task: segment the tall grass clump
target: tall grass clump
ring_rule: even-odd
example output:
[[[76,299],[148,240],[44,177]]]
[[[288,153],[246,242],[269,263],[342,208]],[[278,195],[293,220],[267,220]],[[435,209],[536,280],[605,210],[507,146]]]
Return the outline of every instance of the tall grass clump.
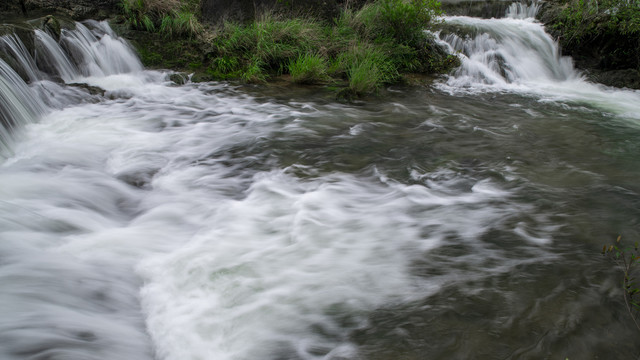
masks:
[[[377,92],[382,85],[394,82],[399,76],[396,66],[388,55],[378,46],[366,43],[362,43],[354,45],[341,54],[337,60],[338,68],[346,73],[348,84],[348,91],[355,95],[363,95],[369,93]]]
[[[226,23],[214,42],[216,58],[214,58],[213,71],[225,71],[215,64],[219,58],[234,58],[245,70],[250,70],[253,75],[248,78],[255,78],[261,68],[265,79],[268,73],[282,73],[288,70],[290,64],[294,62],[301,56],[321,48],[324,40],[321,35],[323,31],[321,24],[315,20],[298,18],[294,19],[286,19],[268,15],[248,25],[233,23]]]
[[[133,29],[151,32],[157,32],[167,37],[193,37],[202,33],[204,28],[199,21],[196,14],[198,3],[193,1],[165,0],[120,0],[120,6],[124,20]]]
[[[180,37],[193,37],[202,33],[204,29],[194,13],[188,11],[180,10],[164,15],[160,21],[159,32],[167,36],[171,37],[175,36]]]
[[[327,63],[324,57],[316,54],[310,54],[306,53],[291,61],[288,66],[288,69],[293,81],[296,83],[305,84],[309,84],[320,83],[328,79],[327,73],[328,69]]]

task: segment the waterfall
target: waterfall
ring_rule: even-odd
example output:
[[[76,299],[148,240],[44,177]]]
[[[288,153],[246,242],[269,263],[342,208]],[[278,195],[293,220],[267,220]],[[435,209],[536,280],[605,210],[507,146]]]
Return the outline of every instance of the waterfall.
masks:
[[[32,82],[39,80],[42,76],[40,71],[35,63],[35,59],[31,56],[23,43],[16,34],[10,34],[8,35],[0,36],[0,53],[6,54],[5,59],[13,60],[11,65],[14,69],[25,81]]]
[[[67,53],[72,54],[72,58],[75,62],[82,76],[87,77],[99,77],[123,73],[128,73],[142,70],[142,65],[135,54],[127,43],[122,39],[116,36],[106,23],[89,22],[94,27],[94,32],[82,24],[77,24],[75,30],[62,30],[61,43]]]
[[[16,129],[18,129],[30,122],[43,112],[43,107],[41,102],[36,99],[31,91],[23,80],[7,63],[0,59],[0,153],[5,153],[10,149],[12,140],[11,133]]]
[[[574,69],[571,58],[561,56],[557,45],[554,41],[544,30],[543,26],[530,20],[523,20],[519,18],[524,12],[516,7],[513,12],[507,12],[514,18],[494,19],[483,19],[459,16],[444,18],[447,24],[462,27],[468,31],[467,36],[461,36],[455,33],[442,34],[440,38],[452,53],[458,53],[462,59],[462,65],[456,72],[452,85],[461,86],[477,84],[502,85],[532,81],[561,81],[578,78],[580,74]]]
[[[435,34],[437,41],[461,59],[461,65],[445,82],[435,85],[448,93],[506,92],[534,95],[542,101],[547,101],[577,104],[588,104],[610,113],[620,115],[632,119],[640,119],[640,115],[634,105],[639,101],[640,92],[634,90],[610,88],[585,80],[581,72],[574,68],[572,58],[562,55],[557,42],[545,30],[544,25],[535,20],[539,5],[535,2],[529,5],[521,3],[512,3],[506,10],[503,18],[484,19],[466,16],[444,16],[443,29]]]
[[[537,1],[531,4],[527,4],[519,2],[515,2],[510,5],[506,10],[505,17],[510,18],[520,19],[535,18],[540,6],[539,2]]]
[[[69,57],[60,46],[57,41],[44,31],[37,29],[35,30],[36,42],[36,61],[43,69],[46,73],[58,75],[64,82],[70,82],[79,77],[80,73],[78,69]]]
[[[0,152],[5,153],[11,149],[12,137],[14,133],[25,125],[36,120],[45,113],[46,107],[57,103],[56,94],[62,91],[60,85],[54,84],[50,80],[66,83],[85,82],[87,78],[99,78],[112,75],[141,71],[143,67],[133,49],[122,39],[117,37],[106,22],[89,21],[84,24],[76,22],[75,29],[62,29],[59,41],[46,32],[39,29],[33,29],[34,48],[32,54],[20,38],[14,34],[0,36]]]

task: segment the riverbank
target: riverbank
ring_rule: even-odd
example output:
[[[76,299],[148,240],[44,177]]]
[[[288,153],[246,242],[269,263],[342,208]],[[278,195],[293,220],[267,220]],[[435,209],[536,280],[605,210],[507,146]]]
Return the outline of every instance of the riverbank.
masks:
[[[145,66],[158,69],[162,68],[193,75],[191,81],[237,80],[247,83],[258,83],[283,79],[300,84],[319,84],[338,89],[341,96],[354,97],[377,92],[386,85],[405,82],[417,77],[442,75],[459,65],[459,60],[446,52],[419,29],[432,27],[436,16],[441,13],[438,2],[425,0],[329,1],[299,1],[295,2],[261,1],[250,7],[246,1],[165,0],[114,0],[62,2],[13,0],[0,5],[0,14],[9,19],[32,18],[49,14],[80,20],[88,18],[109,19],[117,32],[129,40],[136,48]],[[553,1],[543,2],[537,18],[545,24],[548,32],[559,41],[563,54],[572,56],[576,65],[592,81],[615,87],[640,88],[640,9],[616,0],[608,0],[595,7],[579,1]],[[501,1],[498,11],[503,14],[505,5]],[[483,8],[495,10],[491,3],[486,3]],[[489,11],[487,16],[500,16]]]
[[[343,5],[334,18],[266,9],[252,21],[222,21],[217,23],[199,24],[198,17],[187,5],[173,10],[142,8],[136,10],[124,9],[124,16],[120,17],[119,31],[137,47],[144,65],[153,68],[167,68],[193,74],[192,81],[227,80],[238,80],[248,83],[262,83],[276,78],[289,80],[298,84],[321,84],[336,88],[340,97],[355,97],[378,92],[384,85],[406,82],[412,78],[411,74],[436,74],[445,73],[460,63],[456,56],[449,54],[421,29],[430,27],[436,16],[440,14],[439,3],[425,0],[406,2],[398,0],[379,0],[360,6]],[[171,23],[171,17],[182,22],[177,31]],[[181,18],[191,18],[187,22]]]

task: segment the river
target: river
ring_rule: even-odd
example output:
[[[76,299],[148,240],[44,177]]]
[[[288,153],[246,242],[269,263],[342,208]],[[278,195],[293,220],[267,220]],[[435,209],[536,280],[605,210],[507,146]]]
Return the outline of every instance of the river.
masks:
[[[0,36],[0,50],[14,60],[13,66],[0,59],[0,214],[0,358],[8,360],[134,360],[373,359],[633,359],[640,355],[639,335],[624,308],[620,271],[599,251],[621,234],[624,243],[637,241],[640,235],[640,91],[609,88],[587,82],[532,16],[536,9],[514,5],[502,19],[447,16],[437,38],[462,58],[462,66],[450,76],[423,87],[392,86],[382,96],[348,103],[336,102],[331,91],[315,87],[237,85],[230,83],[173,84],[166,72],[145,70],[131,49],[105,23],[89,22],[64,32],[59,43],[44,32],[35,33],[40,58],[30,58],[15,35]],[[71,83],[85,83],[105,90],[95,92]]]

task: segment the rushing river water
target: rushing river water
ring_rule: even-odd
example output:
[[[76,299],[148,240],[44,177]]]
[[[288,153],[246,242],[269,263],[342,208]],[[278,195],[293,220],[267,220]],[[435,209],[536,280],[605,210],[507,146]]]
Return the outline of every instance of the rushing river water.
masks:
[[[316,88],[241,86],[219,83],[175,85],[164,72],[144,70],[130,49],[103,23],[90,22],[64,34],[59,42],[40,30],[34,35],[40,58],[31,58],[16,36],[0,36],[0,48],[14,60],[13,67],[0,59],[0,143],[0,359],[66,360],[443,359],[634,359],[640,355],[638,335],[624,308],[619,273],[599,250],[622,233],[624,241],[636,241],[640,235],[640,92],[608,88],[586,82],[533,19],[534,8],[513,5],[505,19],[445,18],[445,24],[465,32],[441,31],[439,39],[462,57],[462,66],[453,75],[424,88],[391,87],[382,97],[350,104],[336,103],[328,91]],[[59,82],[95,85],[106,91],[91,94],[84,88]]]

